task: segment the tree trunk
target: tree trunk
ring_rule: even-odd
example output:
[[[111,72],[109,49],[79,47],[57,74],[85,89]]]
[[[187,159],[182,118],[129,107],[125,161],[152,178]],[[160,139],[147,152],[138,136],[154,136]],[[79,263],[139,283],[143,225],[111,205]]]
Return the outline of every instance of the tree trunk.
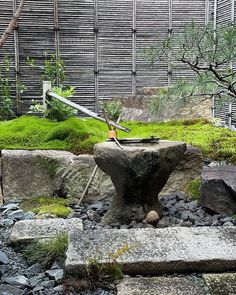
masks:
[[[7,28],[3,34],[0,40],[0,49],[3,46],[9,36],[13,31],[14,30],[21,15],[23,8],[25,4],[26,0],[21,0],[21,1],[17,10],[12,19]]]

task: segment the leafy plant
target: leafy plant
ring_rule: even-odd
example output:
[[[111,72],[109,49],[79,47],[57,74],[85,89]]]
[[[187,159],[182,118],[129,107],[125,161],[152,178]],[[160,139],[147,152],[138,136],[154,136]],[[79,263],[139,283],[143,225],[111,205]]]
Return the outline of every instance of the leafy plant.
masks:
[[[64,82],[66,78],[65,67],[64,62],[61,57],[54,54],[49,55],[45,54],[45,58],[43,66],[40,66],[36,64],[35,59],[28,57],[27,56],[26,63],[26,64],[32,68],[39,68],[43,71],[42,76],[42,80],[47,80],[52,82],[52,85],[62,85]]]
[[[122,109],[122,104],[121,102],[117,100],[112,100],[114,101],[107,102],[102,105],[102,109],[106,112],[111,120],[116,121],[119,117],[121,115]]]
[[[53,98],[48,101],[47,102],[49,107],[48,108],[32,99],[32,103],[30,107],[30,112],[34,112],[43,114],[46,118],[48,118],[53,121],[57,121],[58,122],[67,120],[69,118],[73,117],[77,115],[77,110],[69,106],[68,106],[61,102],[56,99]],[[72,96],[75,92],[75,88],[70,86],[68,87],[58,86],[60,87],[54,87],[51,91],[63,97],[68,98]]]
[[[68,106],[61,102],[56,99],[52,98],[47,102],[49,106],[45,113],[47,118],[48,118],[53,121],[57,121],[58,122],[67,120],[69,118],[73,117],[77,115],[77,110],[69,106]],[[54,87],[51,91],[63,97],[67,98],[72,96],[75,92],[75,88],[70,86],[65,88],[61,86],[59,87]]]
[[[66,234],[58,234],[58,235],[53,238],[52,238],[45,240],[40,240],[34,241],[27,246],[26,247],[22,252],[23,252],[23,256],[25,257],[29,264],[39,263],[44,269],[49,269],[53,264],[56,261],[62,265],[63,265],[64,262],[66,257],[65,254],[67,250],[68,246],[68,235]]]
[[[121,264],[117,261],[119,257],[130,251],[132,247],[125,243],[121,248],[117,249],[114,253],[108,253],[107,258],[103,259],[101,252],[97,249],[95,256],[88,259],[86,263],[86,272],[81,276],[80,274],[80,279],[74,280],[68,279],[65,283],[65,289],[68,291],[75,291],[93,290],[99,288],[105,288],[109,289],[114,288],[115,282],[123,278],[123,270]]]
[[[13,101],[11,95],[10,79],[11,65],[11,59],[7,56],[5,56],[3,60],[3,66],[0,66],[0,95],[1,99],[0,116],[0,120],[4,120],[12,117],[14,113],[13,110]]]

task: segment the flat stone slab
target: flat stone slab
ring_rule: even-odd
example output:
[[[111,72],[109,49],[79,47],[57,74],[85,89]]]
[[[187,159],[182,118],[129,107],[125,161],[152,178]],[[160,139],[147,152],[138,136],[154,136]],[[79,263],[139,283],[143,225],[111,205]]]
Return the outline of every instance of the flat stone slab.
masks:
[[[212,295],[235,295],[236,293],[236,273],[219,273],[217,274],[203,274],[203,280],[204,278],[206,284]]]
[[[10,242],[15,243],[21,243],[28,242],[32,240],[37,239],[49,238],[61,233],[68,233],[70,229],[76,229],[80,232],[83,228],[81,219],[77,218],[66,219],[58,218],[52,219],[45,219],[25,220],[19,221],[15,223],[12,232],[10,236]]]
[[[103,257],[98,261],[101,263],[107,262],[110,253],[115,253],[127,245],[131,249],[119,257],[117,261],[122,264],[124,272],[130,274],[140,274],[144,275],[165,273],[182,272],[208,272],[236,270],[236,227],[203,227],[193,228],[169,227],[171,228],[157,229],[103,230],[87,231],[82,231],[74,230],[69,233],[69,245],[65,265],[65,269],[67,273],[72,275],[85,270],[88,259],[99,257]]]
[[[201,286],[185,278],[181,278],[173,277],[175,278],[159,277],[155,277],[151,278],[128,278],[123,280],[118,284],[117,289],[117,295],[176,295],[205,295],[205,293],[201,287]]]

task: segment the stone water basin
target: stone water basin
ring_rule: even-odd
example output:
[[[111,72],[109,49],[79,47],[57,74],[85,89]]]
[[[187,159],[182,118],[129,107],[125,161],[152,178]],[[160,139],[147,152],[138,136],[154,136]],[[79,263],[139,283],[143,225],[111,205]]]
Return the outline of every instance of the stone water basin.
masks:
[[[149,211],[156,210],[161,217],[161,211],[158,196],[159,193],[165,185],[170,175],[182,158],[186,149],[186,144],[182,142],[177,142],[161,140],[148,143],[140,143],[127,140],[121,143],[121,147],[112,141],[96,144],[94,148],[94,159],[100,169],[110,176],[115,187],[116,191],[109,209],[103,219],[103,224],[109,224],[118,222],[121,224],[126,224],[130,222],[134,219],[139,221],[143,220]]]

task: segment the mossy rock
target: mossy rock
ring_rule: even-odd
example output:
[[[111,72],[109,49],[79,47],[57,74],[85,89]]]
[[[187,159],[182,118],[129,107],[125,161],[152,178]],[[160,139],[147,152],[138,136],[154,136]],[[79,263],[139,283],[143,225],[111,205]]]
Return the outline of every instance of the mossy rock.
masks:
[[[72,201],[69,199],[57,198],[41,197],[37,197],[35,198],[27,199],[22,202],[21,204],[21,208],[26,211],[31,211],[39,216],[39,217],[45,215],[49,214],[49,215],[57,217],[66,218],[72,210],[69,206],[69,205]]]
[[[186,190],[187,198],[189,201],[192,200],[199,200],[200,196],[201,179],[199,178],[195,178],[197,179],[194,179],[188,182]]]

